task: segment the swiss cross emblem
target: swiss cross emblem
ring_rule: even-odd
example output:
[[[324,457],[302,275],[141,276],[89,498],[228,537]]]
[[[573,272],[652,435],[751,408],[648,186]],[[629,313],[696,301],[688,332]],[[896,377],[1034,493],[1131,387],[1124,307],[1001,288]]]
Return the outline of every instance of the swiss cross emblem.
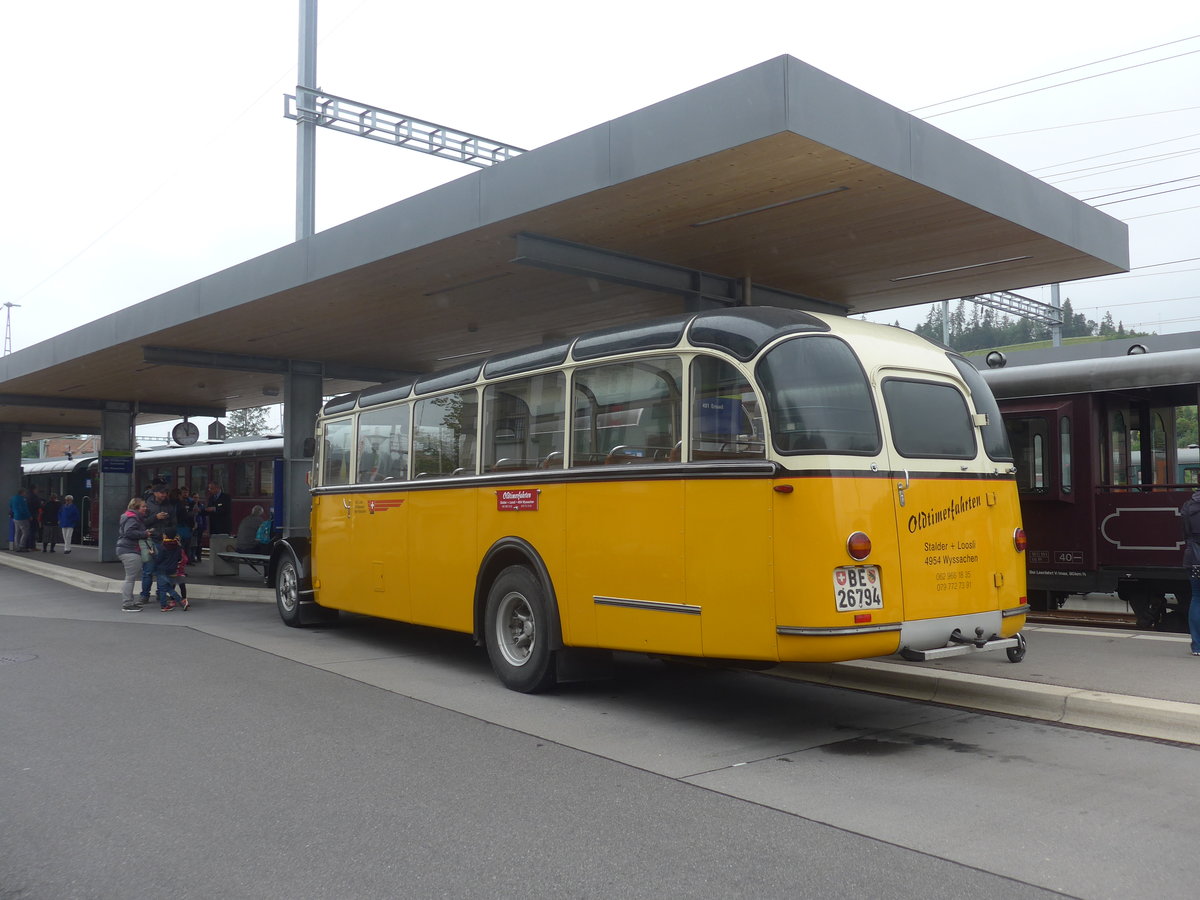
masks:
[[[872,584],[874,584],[876,580],[876,574],[874,570],[868,568],[866,573],[868,581]]]
[[[843,585],[846,583],[847,577],[845,572],[838,569],[835,573],[835,579],[839,585]]]

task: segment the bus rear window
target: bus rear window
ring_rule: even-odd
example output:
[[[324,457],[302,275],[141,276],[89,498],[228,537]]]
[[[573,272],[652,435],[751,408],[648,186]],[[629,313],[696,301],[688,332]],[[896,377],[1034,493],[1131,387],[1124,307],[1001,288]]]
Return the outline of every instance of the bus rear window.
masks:
[[[884,381],[883,394],[896,450],[904,457],[949,458],[974,459],[976,452],[974,429],[965,398],[953,385],[893,378]]]
[[[835,338],[814,336],[794,339],[781,344],[769,351],[758,364],[756,374],[763,388],[770,417],[773,444],[778,451],[785,454],[818,453],[876,454],[881,448],[881,439],[867,378],[856,357],[846,344]]]

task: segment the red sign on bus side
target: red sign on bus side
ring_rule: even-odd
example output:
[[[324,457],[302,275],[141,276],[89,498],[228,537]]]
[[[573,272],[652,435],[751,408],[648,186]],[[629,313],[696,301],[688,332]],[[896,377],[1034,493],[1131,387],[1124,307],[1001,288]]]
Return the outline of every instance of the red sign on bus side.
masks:
[[[496,491],[498,511],[537,511],[540,491],[535,489],[523,490],[515,490],[509,489]]]

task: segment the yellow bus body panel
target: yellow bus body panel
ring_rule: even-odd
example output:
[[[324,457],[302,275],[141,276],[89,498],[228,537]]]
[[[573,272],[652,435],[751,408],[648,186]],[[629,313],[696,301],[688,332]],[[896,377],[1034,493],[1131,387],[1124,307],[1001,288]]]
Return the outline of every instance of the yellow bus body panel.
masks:
[[[914,476],[899,506],[896,479],[880,473],[820,474],[777,478],[713,478],[574,481],[513,488],[537,493],[536,509],[501,509],[503,484],[316,496],[313,503],[313,570],[317,601],[327,607],[464,632],[473,630],[476,580],[486,552],[504,538],[526,542],[544,563],[556,596],[564,645],[653,653],[767,661],[834,661],[888,655],[899,650],[899,630],[857,634],[780,635],[776,628],[833,629],[883,625],[1018,607],[1025,594],[1023,557],[1013,547],[1012,532],[1020,523],[1015,487],[1010,481]],[[836,609],[834,569],[863,564],[879,567],[884,608],[857,613]],[[861,563],[848,556],[846,539],[858,530],[871,538],[872,554]],[[1004,618],[1002,637],[1017,633],[1026,617]]]

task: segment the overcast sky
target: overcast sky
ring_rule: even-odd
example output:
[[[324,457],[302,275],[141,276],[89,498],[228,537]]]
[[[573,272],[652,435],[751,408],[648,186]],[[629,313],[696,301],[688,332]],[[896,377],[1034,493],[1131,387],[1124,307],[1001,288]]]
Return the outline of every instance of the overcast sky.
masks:
[[[1125,325],[1166,333],[1200,328],[1200,3],[1166,2],[876,2],[611,0],[597,5],[556,2],[419,4],[394,0],[321,0],[317,81],[323,90],[531,149],[787,52],[1086,200],[1129,223],[1132,273],[1063,286],[1077,311],[1099,321],[1107,309]],[[284,93],[295,90],[299,0],[130,0],[9,1],[1,9],[0,77],[10,97],[0,126],[6,174],[0,245],[0,303],[11,302],[14,351],[292,241],[295,228],[295,123],[282,117]],[[474,171],[470,167],[319,129],[317,225],[319,231]],[[919,322],[925,309],[873,315],[875,321]],[[1022,291],[1048,303],[1048,288]]]

